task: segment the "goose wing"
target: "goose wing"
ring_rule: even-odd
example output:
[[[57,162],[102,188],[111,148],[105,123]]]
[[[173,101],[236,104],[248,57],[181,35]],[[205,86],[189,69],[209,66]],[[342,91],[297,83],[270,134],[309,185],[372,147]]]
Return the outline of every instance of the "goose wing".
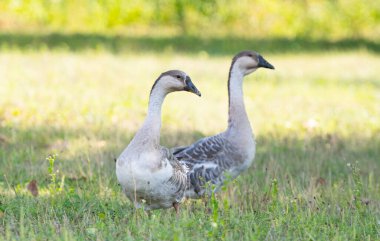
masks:
[[[163,147],[162,146],[162,151],[164,156],[169,162],[173,169],[173,172],[171,177],[168,181],[169,183],[175,187],[176,187],[176,191],[175,192],[178,197],[178,201],[182,199],[184,191],[186,190],[187,180],[187,172],[188,170],[185,165],[180,163],[177,158],[173,155],[172,151],[167,148]]]
[[[173,155],[180,161],[178,162],[185,164],[189,168],[188,177],[191,185],[194,189],[195,192],[199,193],[203,188],[205,184],[210,181],[212,183],[218,185],[223,181],[223,172],[232,166],[231,154],[233,154],[233,149],[229,141],[219,134],[215,136],[209,137],[202,139],[191,145],[186,147],[181,147],[173,149]]]

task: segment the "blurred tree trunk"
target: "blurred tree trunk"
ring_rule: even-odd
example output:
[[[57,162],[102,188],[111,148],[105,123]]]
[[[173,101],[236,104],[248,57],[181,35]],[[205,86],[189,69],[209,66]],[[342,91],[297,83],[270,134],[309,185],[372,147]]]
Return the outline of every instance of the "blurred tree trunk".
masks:
[[[186,0],[175,0],[175,9],[177,17],[177,20],[183,34],[187,34],[188,32],[186,20],[186,11],[185,13]]]

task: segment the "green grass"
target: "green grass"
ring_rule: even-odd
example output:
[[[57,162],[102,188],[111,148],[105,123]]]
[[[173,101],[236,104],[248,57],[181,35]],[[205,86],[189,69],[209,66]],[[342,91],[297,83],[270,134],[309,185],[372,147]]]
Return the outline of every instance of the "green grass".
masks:
[[[124,54],[116,55],[103,51],[85,51],[80,53],[50,50],[40,52],[9,50],[0,54],[0,240],[205,240],[380,240],[380,104],[379,57],[365,51],[285,55],[261,53],[276,67],[276,71],[262,70],[246,78],[244,85],[246,105],[257,139],[257,154],[253,166],[207,203],[200,201],[187,201],[181,205],[181,213],[177,218],[173,210],[160,210],[149,213],[134,209],[117,184],[114,160],[125,147],[145,117],[149,91],[155,79],[161,72],[173,68],[184,69],[203,94],[202,99],[187,93],[174,93],[166,99],[163,112],[162,144],[168,146],[189,144],[201,137],[214,134],[225,129],[227,120],[227,77],[231,56],[221,55],[190,55],[174,53],[160,54]],[[33,179],[37,180],[40,195],[34,198],[25,187]],[[46,159],[50,154],[57,154],[54,164]]]

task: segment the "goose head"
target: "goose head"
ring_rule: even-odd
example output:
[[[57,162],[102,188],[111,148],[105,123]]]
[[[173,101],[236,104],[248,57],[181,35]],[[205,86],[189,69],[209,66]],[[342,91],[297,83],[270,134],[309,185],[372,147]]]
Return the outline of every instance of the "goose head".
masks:
[[[193,93],[199,96],[201,96],[200,92],[192,82],[190,77],[184,72],[179,70],[170,70],[161,74],[155,82],[152,88],[151,93],[155,88],[159,88],[163,89],[165,93],[168,93],[178,91],[185,91]]]
[[[274,66],[272,65],[263,58],[259,53],[252,51],[243,51],[239,53],[233,58],[232,64],[231,68],[232,67],[236,66],[238,70],[242,72],[244,74],[242,75],[247,75],[255,71],[259,68],[263,68],[274,69]]]

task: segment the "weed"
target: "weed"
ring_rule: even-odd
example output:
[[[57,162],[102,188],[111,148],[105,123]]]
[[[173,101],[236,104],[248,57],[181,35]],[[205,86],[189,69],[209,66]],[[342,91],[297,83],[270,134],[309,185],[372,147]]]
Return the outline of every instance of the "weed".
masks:
[[[59,170],[55,170],[55,164],[57,156],[57,154],[52,154],[54,155],[50,155],[45,159],[47,160],[49,165],[48,167],[48,171],[50,178],[50,182],[48,187],[50,195],[52,195],[53,196],[62,192],[64,187],[65,178],[64,174],[61,178],[59,185],[58,186],[57,179],[57,175],[59,175]]]

